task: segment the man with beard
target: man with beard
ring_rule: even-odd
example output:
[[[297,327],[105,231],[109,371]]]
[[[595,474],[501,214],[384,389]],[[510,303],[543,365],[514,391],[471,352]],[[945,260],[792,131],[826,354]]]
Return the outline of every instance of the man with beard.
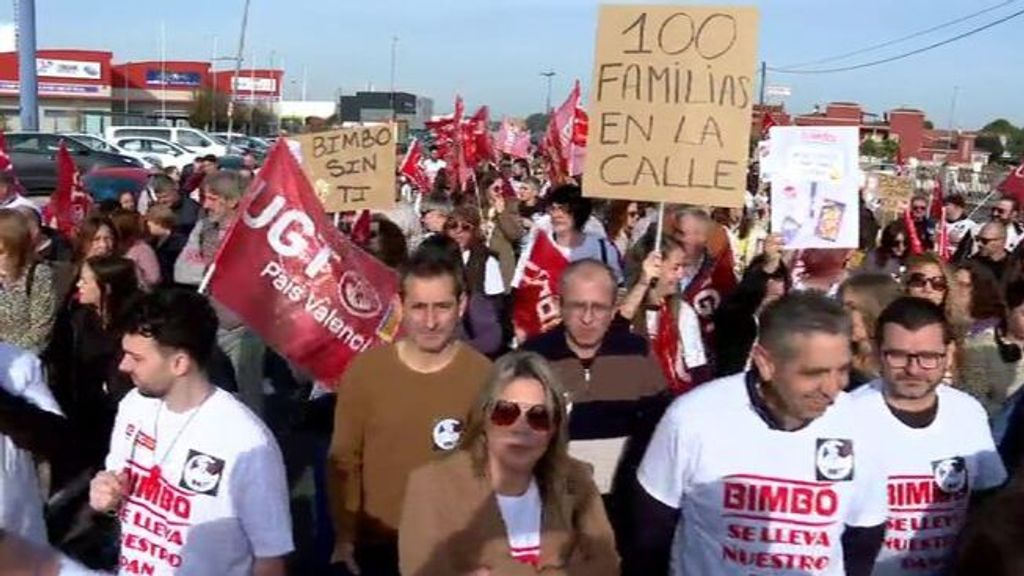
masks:
[[[136,387],[120,403],[104,471],[96,475],[90,486],[90,505],[94,510],[117,516],[120,521],[120,566],[122,573],[258,575],[285,575],[284,556],[293,550],[287,483],[282,456],[273,435],[253,413],[230,394],[212,384],[206,372],[216,338],[218,320],[206,297],[182,289],[164,289],[147,295],[135,303],[124,320],[123,357],[119,368],[130,376]]]
[[[941,383],[953,354],[953,334],[940,307],[924,299],[905,297],[891,303],[878,318],[875,339],[880,358],[881,378],[851,394],[861,422],[878,437],[876,441],[887,477],[889,512],[885,542],[873,572],[874,576],[947,573],[960,531],[965,522],[972,493],[996,488],[1006,480],[1006,471],[994,445],[985,410],[972,396]]]
[[[851,321],[839,303],[815,292],[792,293],[767,306],[760,316],[758,339],[752,354],[752,370],[710,382],[676,399],[657,426],[637,474],[640,485],[633,510],[636,520],[629,555],[624,557],[625,574],[656,574],[726,576],[801,574],[809,576],[867,576],[871,571],[885,531],[885,490],[871,449],[843,391],[849,377]]]
[[[458,262],[441,249],[429,244],[419,249],[402,267],[399,291],[404,337],[396,343],[376,347],[360,354],[347,369],[339,386],[333,435],[328,460],[328,492],[336,532],[333,562],[341,562],[351,574],[398,575],[398,529],[407,479],[413,470],[456,449],[469,413],[492,363],[457,338],[457,330],[468,304],[464,277]]]

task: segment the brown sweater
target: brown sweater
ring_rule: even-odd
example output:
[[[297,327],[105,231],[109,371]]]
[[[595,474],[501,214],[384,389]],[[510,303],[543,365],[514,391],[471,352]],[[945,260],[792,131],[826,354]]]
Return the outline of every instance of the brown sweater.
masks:
[[[336,541],[372,544],[393,541],[397,534],[406,482],[412,470],[456,448],[457,436],[450,432],[460,432],[475,400],[490,371],[491,362],[461,342],[456,356],[443,370],[426,374],[413,371],[400,361],[395,345],[382,346],[362,353],[352,364],[341,381],[336,408],[334,430],[329,454],[328,493],[336,531]]]
[[[591,478],[589,467],[580,461],[571,460],[568,477],[561,490],[562,512],[551,499],[544,498],[541,514],[540,558],[537,569],[522,563],[511,556],[507,533],[495,495],[487,478],[474,470],[469,453],[461,450],[447,458],[427,465],[415,471],[410,478],[402,520],[399,546],[401,571],[404,576],[463,576],[486,566],[491,574],[507,576],[528,575],[615,576],[619,575],[619,560],[612,531],[596,486]]]

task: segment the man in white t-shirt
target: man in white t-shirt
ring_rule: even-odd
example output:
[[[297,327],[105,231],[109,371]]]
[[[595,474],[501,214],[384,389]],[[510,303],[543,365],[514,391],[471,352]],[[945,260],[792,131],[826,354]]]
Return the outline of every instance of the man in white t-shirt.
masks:
[[[429,149],[429,158],[422,161],[423,168],[430,182],[433,183],[439,171],[447,167],[446,161],[440,158],[438,149],[436,145],[432,145]]]
[[[882,542],[886,514],[884,480],[845,394],[850,364],[850,320],[838,303],[816,293],[792,293],[769,305],[761,315],[759,338],[753,349],[754,370],[705,384],[675,400],[658,425],[637,474],[639,488],[634,508],[636,530],[624,562],[624,574],[660,574],[713,576],[784,575],[819,576],[867,576]]]
[[[121,525],[120,574],[187,574],[276,576],[285,574],[284,556],[293,550],[287,485],[281,453],[270,431],[247,407],[209,381],[206,370],[216,339],[218,320],[207,299],[195,292],[170,289],[151,293],[135,304],[126,319],[121,370],[131,376],[136,387],[119,405],[105,470],[92,479],[89,502],[95,510],[116,515]]]
[[[865,430],[877,434],[883,468],[887,476],[889,515],[884,543],[873,572],[874,576],[945,575],[973,493],[994,488],[1006,481],[1006,471],[995,447],[984,408],[972,396],[941,383],[953,353],[953,334],[940,307],[926,300],[908,297],[896,300],[883,311],[878,320],[876,341],[882,377],[852,394],[853,405]]]

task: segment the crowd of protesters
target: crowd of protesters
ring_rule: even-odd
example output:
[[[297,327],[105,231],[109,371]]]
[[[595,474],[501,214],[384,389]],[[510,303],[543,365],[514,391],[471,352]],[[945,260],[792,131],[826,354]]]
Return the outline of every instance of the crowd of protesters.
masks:
[[[0,173],[0,444],[5,459],[0,484],[0,569],[3,573],[286,574],[295,545],[283,456],[266,421],[274,361],[308,392],[308,402],[334,412],[322,424],[323,448],[316,466],[316,573],[360,575],[647,574],[1018,574],[1024,559],[1014,538],[1024,523],[1017,469],[1024,451],[1024,271],[1023,216],[1015,198],[1001,198],[983,223],[969,218],[961,195],[943,198],[951,257],[944,257],[927,197],[913,197],[907,220],[866,212],[860,249],[788,251],[768,229],[769,196],[755,177],[740,210],[666,204],[660,227],[657,206],[633,201],[596,202],[585,196],[586,182],[549,182],[543,162],[518,159],[480,167],[467,186],[456,188],[444,162],[434,154],[423,163],[434,188],[420,192],[399,179],[397,208],[374,214],[363,248],[400,273],[401,339],[360,353],[338,383],[313,382],[273,352],[234,312],[197,292],[225,237],[256,168],[218,169],[216,159],[201,158],[177,179],[159,173],[141,193],[98,205],[70,238],[50,227],[8,174]],[[558,323],[541,334],[527,334],[511,321],[522,267],[540,234],[569,262],[558,282]]]

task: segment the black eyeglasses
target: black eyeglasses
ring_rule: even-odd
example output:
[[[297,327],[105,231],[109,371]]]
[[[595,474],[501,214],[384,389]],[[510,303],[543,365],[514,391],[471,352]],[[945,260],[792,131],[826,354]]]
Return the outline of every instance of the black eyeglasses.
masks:
[[[901,350],[883,350],[882,355],[886,362],[893,368],[905,368],[914,360],[920,368],[928,370],[939,368],[946,356],[945,352],[924,352],[912,353]]]

